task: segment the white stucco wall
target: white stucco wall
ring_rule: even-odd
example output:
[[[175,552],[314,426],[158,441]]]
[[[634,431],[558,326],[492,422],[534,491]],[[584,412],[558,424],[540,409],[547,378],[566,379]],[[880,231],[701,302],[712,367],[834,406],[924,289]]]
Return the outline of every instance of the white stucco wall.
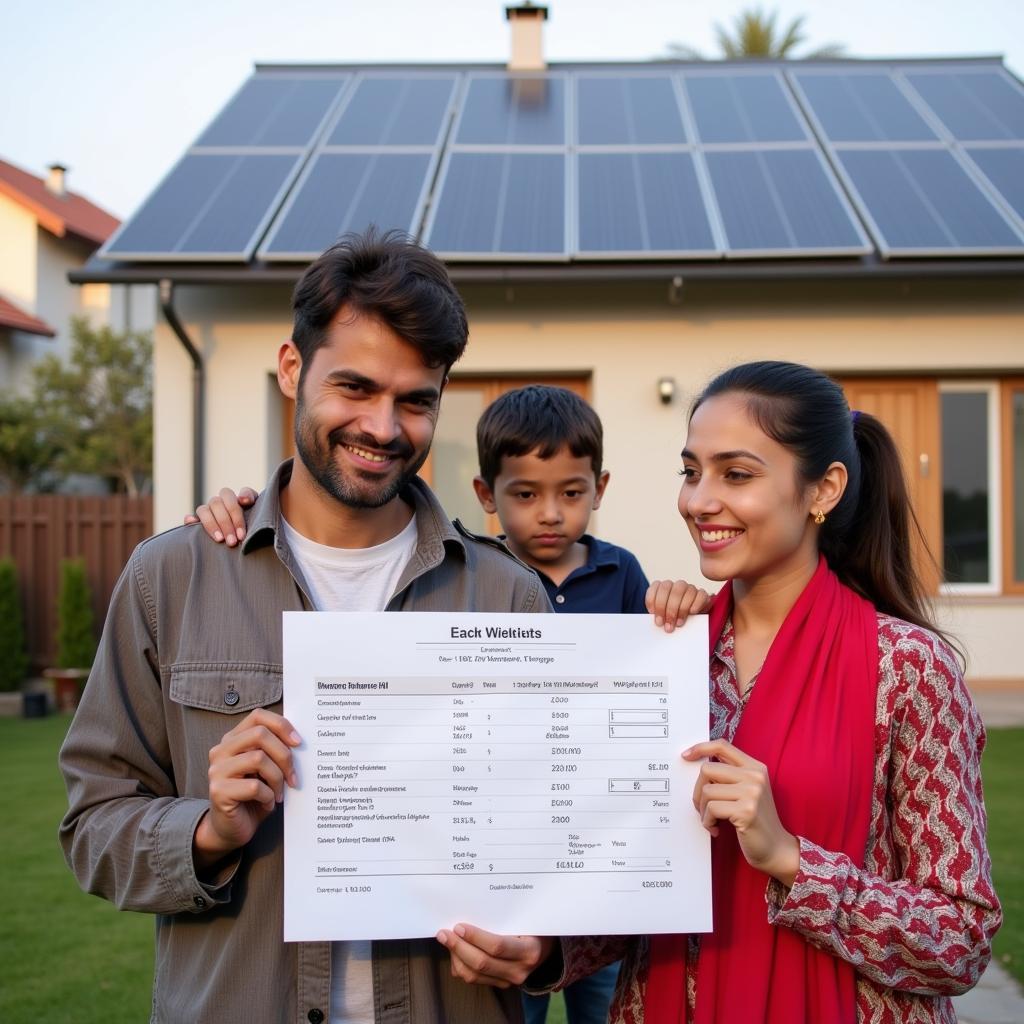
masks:
[[[592,523],[596,533],[635,551],[650,576],[697,577],[697,559],[676,510],[678,454],[683,442],[687,405],[702,384],[722,368],[747,359],[780,358],[809,363],[835,373],[880,372],[976,374],[1024,371],[1024,289],[1019,285],[938,283],[909,286],[899,283],[849,286],[806,283],[795,285],[688,285],[681,305],[670,305],[667,286],[548,288],[463,287],[470,313],[471,343],[457,370],[464,373],[592,373],[592,398],[606,429],[606,465],[613,477],[603,507]],[[268,384],[280,342],[289,335],[287,287],[198,289],[181,287],[177,306],[192,336],[205,352],[208,371],[207,464],[204,493],[219,485],[261,484],[280,452],[276,397]],[[165,324],[156,331],[156,528],[177,524],[191,507],[191,363]],[[1024,602],[999,598],[941,601],[943,615],[967,643],[974,677],[1024,677],[1014,642]],[[661,376],[675,376],[680,392],[670,407],[659,403],[655,384]]]

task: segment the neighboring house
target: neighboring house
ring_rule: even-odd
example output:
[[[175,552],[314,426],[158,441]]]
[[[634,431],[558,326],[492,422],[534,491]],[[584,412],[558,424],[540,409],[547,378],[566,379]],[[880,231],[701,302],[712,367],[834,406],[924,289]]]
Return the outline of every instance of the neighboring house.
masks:
[[[45,180],[0,159],[0,389],[26,390],[33,364],[46,354],[67,355],[70,343],[69,324],[72,316],[86,314],[97,324],[108,324],[118,329],[151,330],[155,319],[155,304],[151,288],[136,289],[133,295],[126,287],[97,283],[77,288],[68,283],[67,273],[81,268],[119,226],[119,220],[79,194],[68,191],[65,182],[66,167],[52,164]]]
[[[376,224],[407,230],[444,256],[469,308],[472,342],[445,395],[430,476],[450,510],[483,529],[469,483],[475,469],[473,424],[484,405],[500,391],[528,380],[564,381],[587,395],[604,420],[611,487],[595,524],[601,535],[634,549],[651,576],[697,576],[697,561],[675,508],[686,405],[711,374],[742,359],[783,358],[810,363],[837,376],[855,408],[876,412],[893,428],[904,454],[917,514],[950,583],[934,584],[940,617],[966,642],[973,679],[1024,678],[1016,642],[1024,612],[1024,88],[997,60],[544,64],[539,43],[543,8],[512,9],[514,44],[510,65],[260,66],[141,208],[74,280],[83,283],[160,283],[167,322],[157,326],[155,350],[156,524],[169,527],[215,485],[259,484],[291,446],[290,413],[274,382],[277,348],[290,332],[289,291],[306,263],[343,232]]]

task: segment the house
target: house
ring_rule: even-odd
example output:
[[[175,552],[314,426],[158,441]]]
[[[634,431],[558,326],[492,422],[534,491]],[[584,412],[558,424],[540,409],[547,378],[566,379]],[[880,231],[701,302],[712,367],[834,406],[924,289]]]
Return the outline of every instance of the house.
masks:
[[[152,288],[130,290],[104,283],[92,283],[79,288],[69,285],[67,273],[82,267],[119,226],[119,220],[84,197],[66,189],[67,168],[57,163],[50,166],[45,179],[0,159],[0,389],[24,390],[28,384],[32,365],[46,354],[66,356],[70,346],[69,322],[74,315],[88,315],[93,322],[123,329],[150,330],[156,317]]]
[[[1024,89],[999,59],[774,61],[545,64],[541,42],[544,7],[509,8],[514,43],[508,65],[260,65],[147,201],[73,280],[82,283],[158,283],[165,320],[155,331],[156,523],[167,528],[215,485],[259,484],[291,446],[291,413],[274,383],[277,346],[290,334],[289,291],[306,263],[342,233],[374,224],[410,231],[445,258],[471,312],[471,343],[446,393],[429,476],[451,512],[485,530],[471,493],[475,419],[496,393],[526,381],[558,381],[584,392],[603,417],[612,483],[595,528],[635,551],[650,575],[697,577],[697,560],[676,511],[677,471],[689,400],[716,371],[739,360],[782,358],[813,364],[840,379],[854,407],[879,414],[900,443],[919,520],[943,571],[931,581],[939,617],[964,641],[975,681],[1024,676],[1015,642],[1024,614]]]

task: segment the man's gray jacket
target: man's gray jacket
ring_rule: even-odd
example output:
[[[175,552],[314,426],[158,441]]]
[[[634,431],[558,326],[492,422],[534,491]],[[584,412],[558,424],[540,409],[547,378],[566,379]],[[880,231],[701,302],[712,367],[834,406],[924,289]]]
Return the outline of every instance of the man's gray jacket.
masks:
[[[259,707],[282,711],[282,611],[310,608],[300,572],[280,530],[279,490],[290,474],[290,462],[281,466],[251,512],[241,552],[211,542],[200,528],[180,527],[147,540],[134,551],[113,594],[97,658],[60,756],[70,804],[59,833],[66,857],[82,887],[127,909],[158,914],[152,1022],[183,1024],[318,1024],[330,1015],[330,943],[283,943],[282,809],[264,822],[224,881],[211,888],[196,878],[190,846],[197,823],[208,807],[208,752],[244,715]],[[428,488],[417,479],[405,495],[414,505],[419,541],[387,610],[537,612],[550,609],[539,578],[496,543],[473,537],[451,523]],[[449,953],[432,938],[373,943],[374,998],[377,1024],[503,1024],[521,1019],[519,991],[468,985],[450,976]]]

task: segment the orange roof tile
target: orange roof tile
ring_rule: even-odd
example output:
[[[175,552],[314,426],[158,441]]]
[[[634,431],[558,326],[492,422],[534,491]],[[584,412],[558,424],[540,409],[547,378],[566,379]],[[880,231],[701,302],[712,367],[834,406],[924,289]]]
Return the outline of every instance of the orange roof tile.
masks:
[[[100,246],[120,224],[119,220],[80,195],[69,191],[63,196],[56,195],[47,188],[44,179],[35,176],[5,161],[0,160],[0,192],[32,211],[42,226],[59,238],[70,233]]]
[[[13,304],[0,297],[0,327],[53,338],[57,332],[44,321],[22,310]]]

